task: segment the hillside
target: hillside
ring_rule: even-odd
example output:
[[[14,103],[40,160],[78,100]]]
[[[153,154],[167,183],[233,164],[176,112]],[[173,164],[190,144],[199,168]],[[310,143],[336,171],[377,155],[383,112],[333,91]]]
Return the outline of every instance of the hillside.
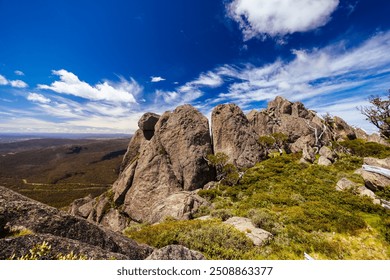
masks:
[[[60,207],[69,205],[73,200],[90,194],[96,196],[104,192],[117,178],[122,157],[126,150],[128,139],[106,139],[102,140],[80,139],[36,139],[20,142],[0,144],[0,184],[32,198],[53,206]]]
[[[197,193],[211,202],[208,207],[202,207],[194,217],[202,217],[202,220],[180,221],[169,219],[157,225],[143,225],[126,229],[127,236],[139,242],[158,247],[170,244],[180,244],[201,252],[211,259],[303,259],[304,251],[316,259],[390,259],[390,224],[389,211],[378,205],[374,205],[371,199],[365,196],[357,196],[354,190],[336,191],[336,185],[339,180],[345,177],[362,184],[363,179],[353,172],[363,164],[363,158],[355,155],[341,155],[338,161],[332,166],[311,165],[299,162],[301,154],[297,153],[268,159],[247,170],[238,184],[231,186],[223,184],[208,190],[201,190]],[[247,217],[258,227],[272,233],[273,237],[263,246],[254,246],[249,237],[222,223],[234,216]],[[389,148],[386,155],[390,155]]]

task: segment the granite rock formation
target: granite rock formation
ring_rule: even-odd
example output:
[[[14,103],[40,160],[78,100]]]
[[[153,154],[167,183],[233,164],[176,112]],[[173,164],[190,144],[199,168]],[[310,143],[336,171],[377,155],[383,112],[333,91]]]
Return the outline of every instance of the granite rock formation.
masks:
[[[169,216],[178,219],[188,219],[199,207],[207,202],[193,192],[215,178],[215,170],[207,164],[205,157],[212,152],[211,140],[207,118],[189,104],[177,107],[173,112],[166,112],[161,116],[150,113],[144,114],[138,123],[139,128],[131,140],[122,165],[122,171],[112,190],[113,196],[111,201],[101,196],[99,202],[95,200],[87,218],[98,223],[106,220],[105,215],[101,215],[99,209],[106,209],[108,204],[113,204],[117,212],[112,214],[116,218],[114,230],[122,230],[127,224],[118,220],[129,219],[133,221],[155,223]],[[80,213],[84,205],[73,211]]]
[[[139,245],[134,241],[119,234],[111,231],[89,222],[85,219],[73,216],[57,209],[46,205],[25,197],[6,188],[0,186],[0,215],[3,221],[3,225],[0,229],[3,235],[7,235],[7,231],[11,231],[15,228],[25,228],[35,234],[34,237],[15,240],[11,241],[1,240],[3,245],[6,244],[10,245],[13,242],[17,244],[30,243],[34,243],[33,240],[39,241],[44,240],[50,235],[48,239],[53,241],[54,250],[65,253],[69,253],[59,249],[68,244],[80,244],[76,246],[88,248],[96,247],[100,248],[93,251],[91,257],[95,254],[98,258],[106,256],[113,256],[118,253],[117,257],[124,256],[128,259],[144,259],[152,253],[153,248],[145,245]],[[80,253],[85,253],[81,249]],[[58,245],[55,250],[56,243]]]
[[[212,128],[212,134],[214,153],[225,153],[229,158],[230,162],[239,167],[252,167],[253,165],[261,160],[264,153],[257,140],[258,136],[251,126],[249,121],[242,111],[237,105],[231,104],[227,104],[223,105],[219,105],[213,109],[211,118]]]

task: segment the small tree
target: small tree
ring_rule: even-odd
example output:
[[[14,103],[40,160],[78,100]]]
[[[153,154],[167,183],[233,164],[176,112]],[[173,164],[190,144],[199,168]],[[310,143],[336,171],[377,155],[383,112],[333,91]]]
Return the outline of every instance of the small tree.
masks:
[[[275,140],[272,136],[266,135],[264,136],[260,136],[258,140],[258,142],[260,145],[265,151],[266,156],[268,156],[269,152],[274,146],[276,141]]]
[[[210,154],[205,158],[209,165],[214,166],[216,169],[217,175],[216,179],[222,183],[228,185],[235,185],[238,181],[240,177],[237,167],[230,163],[228,163],[229,158],[226,154],[219,152],[214,155]]]
[[[390,139],[390,89],[387,97],[371,96],[369,98],[369,102],[373,105],[369,106],[364,106],[359,108],[362,114],[363,114],[367,117],[366,119],[378,128],[381,135],[383,137],[386,139]]]
[[[315,140],[315,142],[314,147],[315,147],[317,151],[315,152],[317,153],[324,143],[322,138],[325,132],[327,131],[328,127],[324,122],[322,127],[320,127],[312,123],[311,124],[309,120],[305,120],[306,123],[310,130],[312,130],[314,134]]]
[[[274,149],[278,149],[281,154],[283,153],[283,149],[288,140],[288,136],[282,133],[278,132],[277,133],[273,133],[270,135],[260,136],[258,140],[258,142],[263,149],[265,150],[266,156],[268,155],[270,150]]]

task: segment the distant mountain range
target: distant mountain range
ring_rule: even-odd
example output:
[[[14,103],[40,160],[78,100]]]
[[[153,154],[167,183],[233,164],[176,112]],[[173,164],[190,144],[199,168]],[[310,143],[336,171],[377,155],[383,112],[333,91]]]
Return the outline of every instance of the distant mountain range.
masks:
[[[47,138],[54,139],[107,139],[124,138],[128,138],[132,135],[128,134],[106,134],[84,133],[0,133],[0,143],[9,143],[29,140],[34,139],[49,139]]]

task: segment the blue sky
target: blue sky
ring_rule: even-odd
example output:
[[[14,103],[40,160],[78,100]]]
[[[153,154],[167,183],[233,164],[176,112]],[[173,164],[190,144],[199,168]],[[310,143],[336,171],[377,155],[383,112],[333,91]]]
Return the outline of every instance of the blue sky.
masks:
[[[292,101],[300,101],[320,114],[328,112],[370,132],[375,130],[355,107],[367,105],[367,96],[386,94],[390,86],[390,1],[380,0],[198,0],[194,1],[172,0],[160,1],[156,0],[128,1],[123,0],[67,1],[35,0],[0,0],[0,132],[44,132],[133,133],[137,128],[137,120],[146,111],[161,113],[186,103],[192,104],[208,117],[216,104],[236,102],[244,111],[264,108],[268,102],[279,94]]]

